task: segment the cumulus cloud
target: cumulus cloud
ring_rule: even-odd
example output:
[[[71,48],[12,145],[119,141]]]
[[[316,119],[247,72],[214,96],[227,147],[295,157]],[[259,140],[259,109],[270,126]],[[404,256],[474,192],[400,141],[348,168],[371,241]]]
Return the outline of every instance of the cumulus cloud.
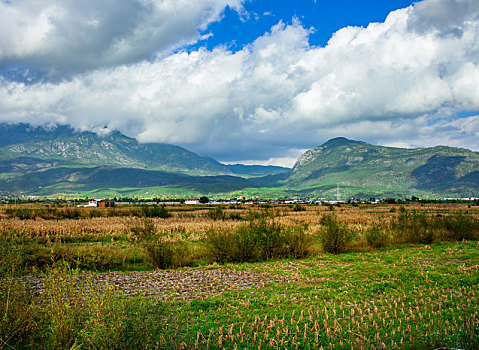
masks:
[[[478,21],[479,2],[467,0],[451,0],[447,1],[439,0],[429,0],[427,1],[416,3],[415,10],[408,19],[408,29],[424,33],[435,31],[437,35],[443,36],[448,35],[455,35],[459,36],[463,34],[462,24],[467,21]]]
[[[447,143],[479,150],[478,131],[479,117],[457,118],[457,112],[479,110],[479,11],[474,0],[426,0],[413,6],[392,12],[383,23],[372,23],[367,28],[347,27],[336,32],[325,47],[312,47],[308,41],[309,31],[295,18],[290,26],[280,22],[269,32],[238,52],[232,53],[222,46],[210,51],[202,49],[189,53],[181,52],[146,61],[80,74],[65,82],[28,85],[5,80],[0,83],[0,120],[29,122],[35,124],[54,122],[92,130],[100,125],[119,130],[144,142],[165,142],[183,145],[197,152],[224,160],[262,160],[296,157],[303,149],[315,146],[331,137],[340,136],[386,144],[428,145],[438,143]],[[460,29],[460,35],[440,31],[445,27]],[[431,6],[436,6],[438,11],[428,11]]]
[[[144,59],[149,59],[158,54],[195,42],[201,38],[199,30],[205,29],[209,23],[219,20],[222,13],[227,5],[241,12],[242,0],[130,0],[98,0],[29,0],[23,1],[13,0],[6,2],[0,1],[0,21],[2,28],[0,32],[0,67],[23,66],[32,69],[40,69],[52,76],[56,76],[88,70],[134,62]]]

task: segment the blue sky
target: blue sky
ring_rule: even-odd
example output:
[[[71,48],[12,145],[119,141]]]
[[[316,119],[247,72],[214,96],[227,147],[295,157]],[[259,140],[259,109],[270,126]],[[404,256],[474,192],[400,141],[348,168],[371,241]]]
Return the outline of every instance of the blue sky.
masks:
[[[244,13],[242,14],[230,8],[225,8],[223,20],[211,24],[203,33],[210,33],[214,34],[205,42],[197,43],[194,48],[204,46],[211,49],[219,45],[225,45],[233,51],[240,49],[245,45],[249,44],[262,35],[281,20],[285,23],[291,23],[293,18],[298,18],[305,28],[314,28],[314,32],[309,37],[310,45],[325,46],[331,37],[333,33],[346,26],[366,26],[373,22],[383,22],[391,11],[411,5],[415,1],[403,0],[365,0],[361,1],[345,0],[298,0],[294,1],[288,0],[251,0],[244,3]]]
[[[175,144],[220,161],[292,166],[300,154],[334,137],[343,136],[376,144],[404,147],[427,147],[441,144],[479,150],[479,0],[368,1],[200,0],[26,0],[0,1],[0,122],[27,123],[37,126],[65,124],[79,130],[99,131],[118,130],[143,142],[162,142]]]

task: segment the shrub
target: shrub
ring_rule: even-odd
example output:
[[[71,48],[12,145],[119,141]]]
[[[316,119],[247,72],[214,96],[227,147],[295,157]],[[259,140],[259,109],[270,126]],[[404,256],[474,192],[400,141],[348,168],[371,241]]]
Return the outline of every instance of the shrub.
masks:
[[[216,230],[212,229],[207,232],[206,244],[206,248],[210,259],[216,262],[225,263],[223,262],[239,261],[239,256],[238,252],[239,244],[236,239],[236,236],[234,232],[223,230]]]
[[[294,212],[301,212],[306,211],[306,208],[303,206],[297,203],[297,205],[296,203],[293,209]]]
[[[89,281],[87,284],[88,292],[83,297],[83,311],[85,320],[78,335],[77,343],[82,344],[83,348],[98,349],[118,349],[122,344],[121,334],[125,324],[126,312],[125,299],[118,295],[110,284],[96,285]]]
[[[207,234],[206,247],[211,259],[218,262],[246,262],[261,261],[287,257],[301,257],[307,254],[311,241],[311,237],[305,234],[306,227],[286,228],[276,221],[273,214],[269,212],[264,212],[260,214],[252,212],[247,223],[233,231],[210,230]]]
[[[171,215],[164,205],[160,206],[156,205],[150,206],[146,205],[142,205],[141,208],[140,212],[138,216],[144,217],[147,218],[161,218],[165,219],[170,217]]]
[[[369,228],[365,233],[365,237],[367,242],[371,247],[376,248],[384,247],[384,246],[388,245],[389,241],[389,234],[384,230],[377,226],[376,226]]]
[[[144,219],[136,221],[130,226],[130,230],[135,238],[137,240],[142,242],[151,240],[154,236],[156,233],[156,226],[153,220],[149,218],[145,219]]]
[[[51,208],[40,208],[36,209],[28,208],[10,208],[6,209],[5,214],[10,218],[14,217],[21,220],[34,219],[39,218],[47,220],[62,219],[79,219],[81,216],[81,212],[76,208],[68,208],[63,209]]]
[[[44,291],[42,295],[44,299],[47,321],[47,340],[50,348],[57,349],[70,349],[75,342],[76,335],[80,329],[81,325],[82,294],[79,290],[79,286],[83,284],[80,278],[79,271],[71,269],[68,265],[62,262],[52,268],[47,275],[44,284]]]
[[[80,212],[77,208],[69,209],[71,208],[66,208],[66,209],[58,214],[59,218],[66,219],[79,219],[81,215],[80,216]]]
[[[228,220],[236,220],[240,221],[244,219],[243,218],[240,214],[236,213],[230,213],[228,218],[230,219]]]
[[[130,230],[135,238],[144,248],[153,267],[162,269],[173,268],[192,264],[189,257],[189,247],[184,242],[171,242],[157,234],[156,226],[152,219],[148,218],[144,218],[135,224],[131,226]]]
[[[154,240],[146,243],[145,247],[153,267],[161,269],[165,269],[175,267],[173,262],[174,260],[175,249],[174,248],[174,243],[160,240]]]
[[[72,267],[76,267],[83,269],[97,271],[102,271],[116,269],[128,269],[132,265],[145,264],[147,259],[142,250],[137,247],[127,247],[129,248],[114,247],[107,245],[66,245],[54,244],[51,248],[36,244],[31,244],[25,247],[25,267],[34,268],[41,270],[45,270],[56,262],[63,261]]]
[[[442,238],[449,240],[460,241],[464,239],[469,240],[477,238],[479,231],[479,221],[472,216],[461,211],[457,213],[447,216],[440,217],[436,217],[436,224],[443,233]]]
[[[102,211],[98,209],[90,209],[88,212],[89,217],[92,218],[101,217],[102,215]]]
[[[33,292],[25,287],[18,279],[9,276],[7,279],[0,278],[0,349],[9,349],[24,348],[32,339],[33,333],[37,332],[37,323],[39,315],[39,310],[38,305],[35,301],[35,296]]]
[[[336,254],[340,253],[344,251],[348,243],[351,242],[354,237],[354,233],[348,229],[346,225],[339,223],[334,215],[326,215],[322,220],[322,228],[319,235],[322,246],[325,251],[331,253]]]
[[[5,231],[1,230],[0,233],[0,279],[10,276],[14,276],[21,275],[24,271],[26,266],[25,259],[26,252],[22,241],[17,232],[13,230]]]
[[[432,242],[434,237],[434,231],[430,219],[423,213],[418,213],[415,211],[411,212],[404,210],[405,211],[400,210],[400,212],[396,219],[391,222],[391,229],[393,233],[394,240],[397,242],[410,243],[421,243],[428,244]]]
[[[35,294],[17,278],[25,272],[24,253],[21,243],[14,233],[16,232],[6,231],[0,233],[0,349],[15,348],[24,348],[30,341],[36,330],[39,310],[34,301]]]
[[[225,220],[226,216],[226,215],[221,205],[219,205],[214,208],[209,210],[207,214],[207,215],[210,219],[217,220]]]
[[[289,257],[298,258],[303,258],[309,255],[309,251],[311,246],[312,240],[312,236],[306,233],[308,226],[304,225],[293,228],[288,231],[289,237],[288,236],[289,248]]]
[[[42,295],[45,315],[42,320],[46,331],[45,338],[46,348],[59,349],[81,348],[92,349],[113,349],[121,347],[120,338],[125,324],[126,312],[126,300],[107,282],[97,283],[91,275],[79,273],[78,269],[71,269],[65,262],[60,262],[52,267],[45,276],[44,291]]]

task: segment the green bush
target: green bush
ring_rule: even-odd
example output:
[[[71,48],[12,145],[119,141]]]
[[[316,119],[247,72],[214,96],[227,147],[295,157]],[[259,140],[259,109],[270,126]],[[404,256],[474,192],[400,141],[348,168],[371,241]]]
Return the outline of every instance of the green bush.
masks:
[[[29,244],[24,247],[25,252],[24,261],[26,267],[33,268],[45,271],[55,263],[63,261],[72,267],[77,267],[84,270],[103,271],[117,269],[128,269],[131,265],[146,264],[147,259],[142,249],[136,247],[126,248],[122,248],[105,245],[67,245],[55,244],[51,247],[47,247],[37,244]]]
[[[207,234],[206,247],[211,259],[218,262],[240,262],[267,261],[273,259],[289,257],[302,257],[307,255],[311,240],[311,237],[305,233],[306,227],[286,228],[277,222],[271,212],[259,214],[253,212],[248,222],[240,227],[236,230],[232,231],[210,230]]]
[[[297,203],[293,208],[293,211],[296,212],[301,212],[306,211],[306,208],[304,206]]]
[[[35,294],[17,279],[10,276],[6,279],[0,278],[0,349],[10,349],[23,348],[33,341],[33,334],[36,330],[40,310],[38,303],[35,302]]]
[[[34,303],[34,293],[24,285],[18,277],[22,275],[26,272],[25,253],[20,239],[14,231],[0,231],[0,349],[21,348],[25,347],[32,339],[33,332],[36,327],[39,312],[38,305]]]
[[[39,218],[47,220],[70,219],[79,219],[81,216],[81,212],[76,208],[68,208],[63,209],[51,208],[12,208],[6,209],[5,214],[10,218],[14,217],[21,220],[34,219]]]
[[[102,211],[98,209],[90,209],[89,211],[88,209],[88,214],[90,218],[92,218],[101,217],[102,215]]]
[[[434,229],[430,219],[425,214],[414,211],[400,210],[400,212],[396,219],[391,222],[391,231],[392,231],[394,240],[398,243],[419,243],[428,244],[432,242],[434,238]]]
[[[80,218],[81,216],[81,215],[80,211],[76,208],[70,209],[71,208],[67,208],[64,210],[59,212],[57,216],[58,216],[59,219],[72,219],[76,220]]]
[[[176,267],[174,263],[175,255],[174,243],[160,240],[153,240],[155,241],[150,241],[145,244],[145,248],[148,254],[151,263],[155,268],[164,269]]]
[[[44,290],[42,294],[43,316],[41,320],[45,338],[42,342],[45,348],[56,349],[117,349],[122,348],[122,334],[126,324],[127,312],[126,299],[107,282],[98,283],[92,275],[80,274],[79,270],[70,268],[67,263],[61,262],[52,267],[45,276]]]
[[[48,220],[51,219],[60,219],[59,211],[54,208],[42,208],[38,209],[26,208],[9,208],[5,210],[5,214],[10,218],[17,218],[21,220],[33,219],[40,218]]]
[[[230,231],[222,230],[218,230],[210,229],[207,233],[206,243],[206,247],[209,257],[213,261],[223,263],[225,262],[238,261],[239,257],[238,246],[239,243],[236,240],[235,233]]]
[[[71,349],[78,333],[81,328],[82,293],[79,286],[83,284],[78,270],[71,269],[66,263],[62,262],[50,268],[44,282],[44,291],[42,295],[46,313],[46,336],[48,344],[48,348],[57,349]]]
[[[223,210],[222,206],[220,205],[219,205],[214,208],[210,209],[207,214],[208,218],[215,220],[225,220],[226,218],[226,214]]]
[[[435,238],[440,239],[458,241],[478,238],[479,232],[479,224],[477,219],[466,213],[460,212],[445,216],[439,215],[435,217],[429,217],[424,213],[420,213],[413,211],[401,210],[397,218],[392,221],[391,225],[391,229],[395,241],[399,243],[419,243],[430,244]]]
[[[321,220],[322,228],[319,235],[320,241],[325,251],[330,253],[337,254],[343,252],[345,249],[347,244],[352,241],[354,237],[354,233],[348,229],[346,225],[339,223],[334,215],[327,215]]]
[[[154,347],[162,333],[162,324],[164,317],[162,305],[149,299],[136,299],[124,297],[106,282],[99,283],[94,276],[72,268],[66,261],[53,262],[44,275],[42,294],[28,287],[19,276],[25,275],[23,243],[14,232],[3,232],[0,236],[0,349],[133,349]]]
[[[77,337],[76,343],[83,348],[90,349],[118,349],[123,346],[121,336],[121,334],[125,326],[126,312],[126,300],[114,290],[113,286],[107,283],[100,285],[96,285],[91,282],[87,283],[88,292],[83,297],[83,314],[84,319]]]
[[[173,268],[190,265],[193,263],[190,257],[190,250],[188,245],[183,242],[171,242],[157,233],[157,229],[155,224],[151,218],[145,218],[130,227],[130,229],[136,241],[140,243],[144,248],[148,256],[150,262],[153,267],[162,269]]]
[[[24,245],[18,231],[12,230],[2,230],[0,233],[0,280],[9,276],[17,276],[23,274],[27,265],[25,259],[26,254]]]
[[[443,239],[456,241],[469,240],[477,238],[479,233],[479,224],[478,220],[471,215],[465,213],[461,211],[447,216],[436,217],[435,220],[439,230],[442,232],[442,237]]]
[[[378,248],[386,246],[389,244],[389,233],[386,231],[377,226],[376,226],[369,228],[365,233],[365,237],[368,244],[369,245],[374,248]]]
[[[236,213],[230,213],[228,217],[229,220],[236,220],[240,221],[244,219],[240,214]]]
[[[303,258],[309,255],[312,241],[312,236],[307,233],[307,225],[302,225],[304,226],[299,226],[288,230],[288,239],[289,257],[296,258]]]
[[[141,205],[140,210],[137,214],[136,216],[138,216],[148,218],[163,218],[165,219],[170,217],[171,215],[164,205],[160,206],[156,205],[151,206],[147,205]]]

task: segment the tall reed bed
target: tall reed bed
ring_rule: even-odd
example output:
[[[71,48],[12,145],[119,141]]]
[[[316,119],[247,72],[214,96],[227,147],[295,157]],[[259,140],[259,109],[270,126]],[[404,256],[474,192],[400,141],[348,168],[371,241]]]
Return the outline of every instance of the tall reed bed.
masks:
[[[478,211],[473,208],[458,211],[455,205],[447,206],[434,204],[426,206],[368,205],[334,207],[334,211],[330,211],[326,206],[302,206],[300,210],[287,206],[242,208],[214,206],[184,211],[160,207],[139,207],[135,209],[149,212],[141,217],[123,217],[119,216],[56,220],[7,218],[4,213],[0,223],[0,234],[13,235],[22,241],[27,257],[24,262],[32,267],[44,269],[54,261],[66,260],[73,267],[76,263],[83,269],[104,271],[114,269],[126,270],[152,268],[169,268],[198,265],[216,262],[259,261],[286,258],[301,258],[324,251],[335,253],[357,250],[371,250],[408,244],[429,244],[435,241],[450,241],[473,240],[478,238]],[[147,239],[136,230],[144,222],[150,222],[153,229]],[[165,218],[157,217],[164,208],[168,214]]]

